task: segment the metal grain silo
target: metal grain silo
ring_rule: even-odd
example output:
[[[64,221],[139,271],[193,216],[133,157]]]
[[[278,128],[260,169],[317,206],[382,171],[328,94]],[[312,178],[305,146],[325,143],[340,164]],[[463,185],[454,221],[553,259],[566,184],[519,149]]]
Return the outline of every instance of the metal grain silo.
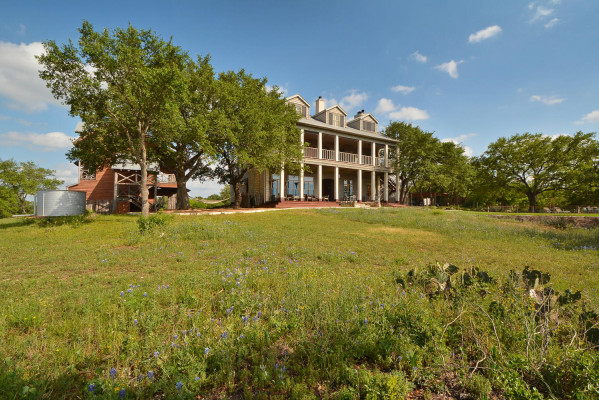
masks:
[[[35,211],[35,216],[63,216],[80,215],[85,212],[86,200],[86,193],[84,192],[63,190],[47,190],[37,192],[34,203]]]

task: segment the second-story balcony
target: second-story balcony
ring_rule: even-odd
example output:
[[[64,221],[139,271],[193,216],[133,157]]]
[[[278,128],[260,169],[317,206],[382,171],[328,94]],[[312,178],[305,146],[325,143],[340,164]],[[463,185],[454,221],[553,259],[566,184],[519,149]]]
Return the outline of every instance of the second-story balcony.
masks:
[[[338,162],[354,164],[360,164],[370,166],[385,167],[386,165],[384,157],[375,157],[373,162],[373,156],[361,155],[361,162],[358,154],[345,152],[338,152]],[[304,150],[304,158],[319,159],[318,154],[318,148],[310,147],[306,147]],[[322,149],[322,156],[320,159],[332,161],[336,159],[334,150]]]

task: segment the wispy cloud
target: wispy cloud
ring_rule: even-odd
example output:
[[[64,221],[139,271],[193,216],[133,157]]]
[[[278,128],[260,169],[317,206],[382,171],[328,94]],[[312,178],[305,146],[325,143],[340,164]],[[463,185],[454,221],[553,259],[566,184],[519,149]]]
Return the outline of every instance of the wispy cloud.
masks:
[[[546,28],[551,28],[555,26],[559,21],[559,19],[558,18],[554,18],[552,19],[543,26]]]
[[[23,146],[33,150],[50,151],[70,148],[75,137],[71,137],[62,132],[36,133],[28,132],[26,133],[11,131],[6,133],[0,133],[0,145],[8,147],[12,147]]]
[[[548,0],[543,1],[537,1],[529,3],[527,7],[529,15],[529,23],[533,24],[536,23],[543,23],[545,28],[549,29],[557,25],[560,20],[555,16],[556,12],[555,6],[561,4],[560,0]]]
[[[502,32],[502,28],[497,25],[493,25],[469,35],[469,43],[478,43],[482,41],[496,36]]]
[[[394,105],[392,100],[385,98],[381,98],[378,102],[377,106],[374,112],[377,114],[387,114],[395,110],[397,107]]]
[[[552,96],[547,96],[533,95],[530,99],[531,102],[540,102],[547,105],[553,105],[562,103],[565,99],[560,97],[556,95]]]
[[[391,87],[391,89],[392,91],[401,93],[405,95],[406,95],[414,91],[416,88],[414,87],[399,85]]]
[[[576,124],[593,123],[599,123],[599,109],[591,112],[583,116],[581,120],[575,122]]]
[[[418,50],[416,51],[410,55],[410,59],[411,58],[417,62],[421,63],[425,63],[428,61],[428,57],[424,55],[422,55]]]
[[[456,79],[459,77],[457,66],[460,64],[464,63],[464,60],[457,61],[453,60],[450,61],[442,64],[441,64],[435,67],[437,69],[444,72],[448,73],[451,78]]]
[[[344,96],[341,100],[340,106],[346,110],[346,111],[351,110],[362,105],[369,97],[366,92],[359,92],[355,89],[350,90],[348,95]]]

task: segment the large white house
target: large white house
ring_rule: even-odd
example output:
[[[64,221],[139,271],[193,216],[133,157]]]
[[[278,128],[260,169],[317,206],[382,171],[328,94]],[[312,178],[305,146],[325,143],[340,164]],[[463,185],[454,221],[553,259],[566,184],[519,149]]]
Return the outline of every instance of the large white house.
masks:
[[[361,111],[348,121],[346,112],[338,105],[326,108],[324,99],[320,97],[316,100],[315,113],[310,115],[310,104],[301,95],[297,94],[286,98],[287,102],[295,105],[297,111],[303,117],[296,123],[301,132],[300,142],[306,145],[302,164],[308,167],[306,172],[302,172],[298,175],[287,174],[284,168],[274,172],[261,172],[254,170],[248,173],[246,191],[249,205],[259,205],[269,202],[304,201],[346,201],[351,200],[360,202],[380,200],[386,202],[390,201],[390,191],[394,193],[395,179],[391,177],[391,163],[388,156],[395,147],[396,141],[377,132],[378,121],[372,114]]]

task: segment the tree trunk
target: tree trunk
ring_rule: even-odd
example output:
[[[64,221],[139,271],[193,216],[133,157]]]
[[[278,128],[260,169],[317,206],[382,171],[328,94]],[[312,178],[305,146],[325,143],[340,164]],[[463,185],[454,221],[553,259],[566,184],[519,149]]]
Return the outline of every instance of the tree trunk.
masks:
[[[537,194],[535,193],[527,193],[527,195],[529,202],[529,212],[535,213],[536,204],[536,200]]]
[[[236,182],[233,184],[235,196],[234,208],[236,208],[236,209],[241,207],[242,198],[241,191],[241,186],[240,182]]]
[[[149,195],[149,190],[147,184],[148,179],[147,168],[147,158],[145,145],[146,144],[142,143],[142,156],[140,168],[141,168],[141,185],[142,207],[142,216],[147,217],[149,216],[149,203],[148,199]]]
[[[177,195],[176,210],[186,210],[190,209],[189,197],[187,192],[185,174],[182,176],[176,173],[177,189]]]

